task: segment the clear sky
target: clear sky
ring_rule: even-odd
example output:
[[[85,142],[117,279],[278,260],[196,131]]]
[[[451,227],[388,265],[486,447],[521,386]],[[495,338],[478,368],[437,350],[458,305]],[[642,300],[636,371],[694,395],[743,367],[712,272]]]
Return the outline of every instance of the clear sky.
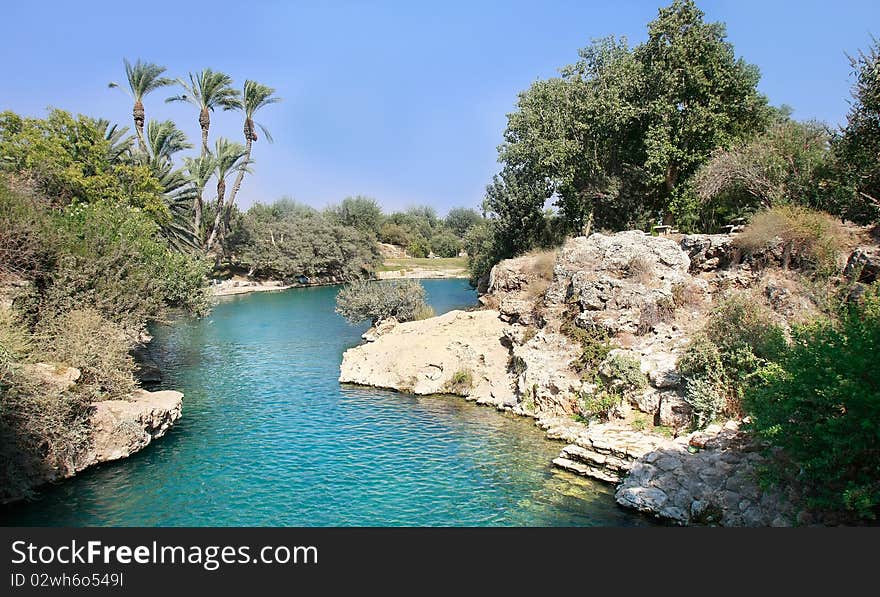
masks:
[[[0,42],[0,108],[40,116],[48,105],[131,124],[131,105],[125,93],[107,88],[107,81],[123,81],[122,57],[140,58],[166,65],[173,77],[206,67],[228,72],[239,83],[249,77],[277,88],[284,100],[257,117],[276,137],[273,146],[261,140],[254,147],[255,175],[246,179],[239,197],[241,205],[271,201],[285,194],[319,207],[356,193],[374,196],[387,210],[430,203],[442,213],[453,206],[479,206],[486,183],[498,169],[496,149],[517,94],[535,80],[555,75],[558,68],[577,59],[577,50],[594,38],[611,34],[627,36],[633,44],[644,40],[647,24],[665,2],[655,0],[577,1],[293,2],[244,1],[40,2],[34,0],[3,3],[4,30]],[[761,89],[774,104],[791,104],[798,119],[816,118],[836,125],[844,120],[851,81],[847,55],[869,45],[871,33],[880,36],[880,3],[876,0],[797,1],[751,0],[699,0],[709,19],[725,21],[738,55],[761,67]],[[147,118],[172,119],[198,144],[197,112],[188,105],[164,104],[168,89],[146,97]],[[212,140],[219,134],[242,140],[240,116],[231,112],[213,115]]]

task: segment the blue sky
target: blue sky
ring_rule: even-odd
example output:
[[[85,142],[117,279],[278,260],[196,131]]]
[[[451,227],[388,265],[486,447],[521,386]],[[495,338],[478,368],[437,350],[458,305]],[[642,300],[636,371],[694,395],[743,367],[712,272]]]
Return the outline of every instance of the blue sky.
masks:
[[[106,82],[123,79],[122,57],[141,57],[167,66],[173,77],[206,67],[226,71],[239,82],[249,77],[277,88],[285,102],[268,108],[258,119],[274,133],[275,145],[259,141],[255,147],[255,175],[246,179],[239,198],[243,206],[287,196],[320,207],[354,194],[372,195],[388,210],[429,203],[442,213],[454,206],[478,207],[490,176],[498,170],[496,148],[518,92],[537,79],[555,75],[558,68],[576,60],[578,47],[607,34],[625,35],[634,43],[644,41],[646,26],[664,2],[640,0],[597,1],[287,2],[210,0],[201,3],[153,1],[144,2],[17,2],[4,5],[4,34],[0,38],[0,108],[40,116],[49,105],[130,124],[131,103],[123,92],[107,89]],[[725,21],[738,54],[762,69],[761,89],[774,104],[791,104],[798,119],[816,118],[836,125],[845,119],[851,79],[846,54],[868,46],[871,33],[880,36],[880,3],[875,0],[800,1],[704,0],[698,3],[710,19]],[[198,143],[197,113],[189,106],[164,104],[165,89],[145,98],[148,118],[172,118]],[[218,134],[241,140],[241,125],[238,114],[220,113],[213,115],[212,141]]]

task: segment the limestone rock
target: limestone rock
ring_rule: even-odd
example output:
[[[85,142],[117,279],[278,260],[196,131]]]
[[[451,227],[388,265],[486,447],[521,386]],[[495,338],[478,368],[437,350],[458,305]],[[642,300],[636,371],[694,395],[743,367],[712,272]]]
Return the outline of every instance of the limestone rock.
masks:
[[[504,343],[506,330],[511,326],[500,320],[498,311],[487,310],[474,312],[454,311],[429,319],[398,324],[369,343],[347,350],[343,356],[339,381],[411,392],[418,394],[448,393],[452,378],[458,371],[470,371],[473,384],[471,388],[455,390],[478,402],[511,408],[517,402],[513,390],[513,379],[507,372],[509,352]]]
[[[880,275],[880,247],[859,247],[850,255],[846,264],[844,271],[844,275],[855,281],[870,284],[877,280]]]
[[[163,436],[181,416],[183,393],[169,390],[153,392],[138,390],[132,395],[131,400],[110,400],[93,403],[93,411],[91,416],[92,440],[90,448],[76,460],[74,472],[78,472],[89,466],[126,457],[146,447],[152,440]]]
[[[733,236],[727,235],[693,234],[684,236],[680,242],[680,247],[688,256],[690,260],[690,271],[694,273],[702,271],[711,271],[728,267],[737,260],[737,251],[732,242]]]

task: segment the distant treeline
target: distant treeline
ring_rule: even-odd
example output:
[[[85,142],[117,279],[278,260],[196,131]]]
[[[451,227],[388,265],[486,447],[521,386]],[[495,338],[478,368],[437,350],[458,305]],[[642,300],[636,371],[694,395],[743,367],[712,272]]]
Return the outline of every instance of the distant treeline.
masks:
[[[233,216],[226,245],[230,263],[249,274],[261,277],[275,277],[290,280],[301,276],[331,278],[346,281],[370,276],[381,260],[377,242],[390,243],[404,248],[411,257],[426,257],[432,253],[439,257],[455,257],[463,250],[466,236],[476,227],[485,225],[483,218],[475,209],[454,208],[442,219],[432,207],[419,206],[385,215],[375,199],[357,196],[344,199],[340,204],[319,210],[286,198],[267,205],[259,204]]]

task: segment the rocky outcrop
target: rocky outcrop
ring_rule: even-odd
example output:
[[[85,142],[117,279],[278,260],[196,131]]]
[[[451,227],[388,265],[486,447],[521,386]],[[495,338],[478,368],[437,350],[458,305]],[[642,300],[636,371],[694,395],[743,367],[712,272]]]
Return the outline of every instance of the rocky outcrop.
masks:
[[[675,524],[778,525],[791,523],[793,497],[763,490],[756,479],[766,457],[733,426],[688,435],[692,412],[684,397],[684,382],[677,368],[678,358],[704,323],[712,298],[732,290],[750,289],[757,300],[767,301],[783,319],[806,308],[796,300],[801,295],[783,274],[762,269],[784,259],[780,245],[741,258],[734,235],[687,235],[680,242],[632,231],[610,235],[598,234],[568,240],[558,254],[538,253],[499,262],[483,282],[486,293],[479,299],[487,310],[471,313],[456,312],[424,321],[380,326],[364,335],[369,344],[346,351],[339,380],[424,394],[441,392],[465,394],[479,402],[535,418],[550,438],[566,442],[553,465],[580,475],[618,484],[617,503]],[[611,420],[598,423],[590,409],[602,404],[617,381],[609,359],[620,354],[636,360],[645,380],[624,391],[625,403],[611,408]],[[585,369],[585,356],[600,345],[595,330],[608,332],[615,350],[594,370]],[[467,371],[473,386],[463,391],[452,379]],[[630,365],[625,376],[639,376]]]
[[[149,445],[152,440],[162,437],[181,416],[183,393],[169,390],[151,392],[138,389],[129,400],[110,400],[93,403],[93,409],[90,419],[92,431],[92,441],[88,450],[77,458],[72,469],[61,476],[69,476],[90,466],[127,457]]]
[[[844,271],[844,275],[854,281],[860,282],[868,284],[875,282],[880,276],[880,247],[859,247],[852,252],[847,261]]]
[[[733,244],[733,236],[726,234],[696,234],[683,236],[680,242],[680,247],[688,256],[690,260],[690,272],[695,273],[715,270],[728,267],[738,259],[738,251]]]
[[[345,352],[340,370],[340,382],[387,388],[419,394],[456,393],[483,404],[489,404],[504,408],[512,408],[517,402],[511,377],[508,373],[509,350],[505,343],[508,324],[500,320],[498,312],[489,310],[475,312],[453,311],[438,317],[399,324],[379,335],[373,341]]]
[[[639,231],[629,231],[612,235],[594,234],[587,238],[581,237],[569,240],[561,250],[554,269],[554,282],[547,291],[546,301],[558,305],[574,302],[581,308],[576,321],[580,327],[600,326],[612,334],[644,332],[645,322],[660,318],[673,307],[673,287],[689,280],[690,259],[675,242],[668,238],[651,236]]]
[[[69,478],[91,466],[127,457],[143,449],[155,439],[163,437],[181,416],[183,393],[168,390],[152,392],[144,390],[137,390],[126,400],[110,400],[94,402],[90,405],[89,424],[89,440],[85,449],[60,461],[51,463],[47,462],[33,469],[29,482],[32,488]],[[30,373],[45,383],[47,388],[60,394],[72,388],[80,377],[80,371],[75,368],[54,364],[39,363],[26,366]],[[6,497],[3,502],[21,500],[21,495],[14,494]]]
[[[732,424],[724,428],[715,427],[689,437],[688,442],[670,442],[646,453],[630,466],[629,473],[617,489],[614,497],[620,505],[638,510],[651,516],[679,525],[710,524],[725,526],[791,526],[796,520],[793,496],[786,496],[775,490],[762,488],[759,479],[759,470],[768,463],[757,447]]]

